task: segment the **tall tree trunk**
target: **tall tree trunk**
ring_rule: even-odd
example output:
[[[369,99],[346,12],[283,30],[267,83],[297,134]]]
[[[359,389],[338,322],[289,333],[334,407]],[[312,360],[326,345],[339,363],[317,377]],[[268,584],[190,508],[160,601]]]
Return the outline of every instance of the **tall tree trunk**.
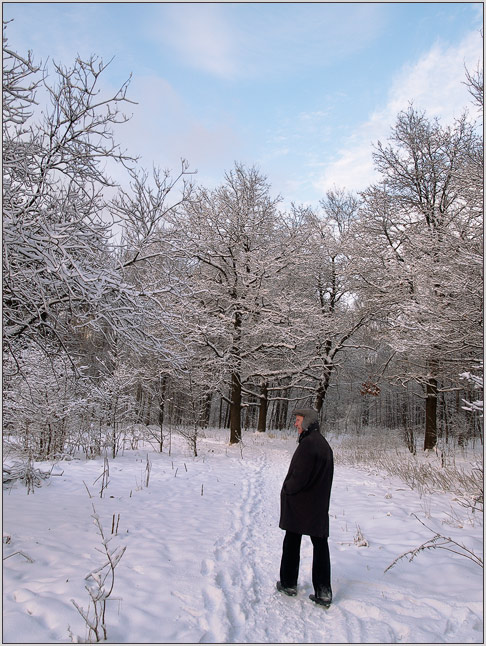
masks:
[[[316,395],[315,408],[319,414],[323,406],[329,385],[330,379],[330,372],[325,374],[323,379],[319,384],[316,391]]]
[[[433,449],[436,447],[437,441],[437,396],[438,386],[436,378],[430,378],[426,385],[426,414],[425,427],[424,450]]]
[[[150,393],[146,393],[145,396],[145,401],[146,405],[145,410],[145,425],[147,426],[150,424],[151,418],[152,396],[150,394]]]
[[[167,383],[167,375],[160,375],[159,384],[160,388],[159,393],[158,417],[158,421],[160,429],[159,448],[161,453],[163,449],[163,427],[165,408],[165,403]]]
[[[224,428],[230,428],[230,421],[231,405],[226,401],[225,400],[225,404],[224,423]],[[229,394],[231,398],[231,388]]]
[[[210,421],[210,416],[212,401],[212,393],[207,393],[209,394],[204,395],[202,407],[201,424],[201,428],[208,428]]]
[[[325,368],[324,372],[323,377],[319,383],[318,387],[316,391],[316,397],[315,408],[319,414],[322,409],[330,382],[332,372],[334,368],[333,359],[330,355],[331,346],[331,342],[327,340],[326,345]]]
[[[268,382],[264,382],[261,387],[260,402],[258,420],[257,427],[257,431],[262,432],[266,432],[266,422],[268,407]]]
[[[280,404],[279,412],[279,416],[277,424],[277,429],[282,430],[286,427],[288,412],[288,401],[285,399],[283,399]],[[282,391],[282,396],[285,398],[287,395],[287,389],[283,388]]]
[[[222,428],[223,420],[222,413],[223,415],[223,397],[220,397],[219,404],[219,418],[218,427],[221,428]]]
[[[326,393],[326,390],[322,382],[320,382],[318,387],[316,391],[316,395],[315,408],[319,414],[321,410],[323,405]]]
[[[271,424],[273,428],[278,428],[278,427],[280,416],[281,401],[282,400],[278,399],[274,402],[272,413],[272,424]]]
[[[240,375],[233,371],[231,382],[231,394],[230,417],[230,444],[241,442],[241,384]]]
[[[117,421],[116,423],[117,415],[117,396],[114,403],[112,407],[113,414],[112,415],[112,458],[115,459],[117,454],[117,440],[116,427]]]
[[[232,353],[234,360],[234,367],[231,377],[231,395],[230,418],[230,444],[241,442],[241,404],[242,400],[241,377],[240,373],[241,367],[240,345],[241,337],[241,330],[242,318],[240,310],[235,310],[233,325],[234,329]],[[236,299],[236,293],[232,295]]]

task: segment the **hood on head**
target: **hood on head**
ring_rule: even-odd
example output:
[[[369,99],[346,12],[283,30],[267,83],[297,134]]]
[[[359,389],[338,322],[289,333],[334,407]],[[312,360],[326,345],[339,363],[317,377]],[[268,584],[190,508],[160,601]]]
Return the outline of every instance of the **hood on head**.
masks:
[[[294,415],[299,415],[303,416],[302,429],[307,430],[311,424],[318,421],[318,413],[314,409],[308,408],[303,408],[301,409],[295,409],[293,412]]]

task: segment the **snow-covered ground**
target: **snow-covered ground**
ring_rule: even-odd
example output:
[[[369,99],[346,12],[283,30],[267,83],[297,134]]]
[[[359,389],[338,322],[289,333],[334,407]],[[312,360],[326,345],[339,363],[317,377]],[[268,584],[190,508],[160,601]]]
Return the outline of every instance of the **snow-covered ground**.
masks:
[[[115,586],[105,614],[110,643],[483,643],[483,572],[474,562],[441,549],[423,551],[411,562],[404,558],[385,574],[384,570],[401,554],[424,543],[433,535],[412,514],[434,529],[481,554],[482,524],[458,521],[462,508],[455,508],[451,496],[437,494],[423,498],[399,481],[337,464],[332,495],[330,548],[333,572],[334,603],[328,611],[311,603],[311,540],[303,538],[298,597],[289,598],[276,591],[283,533],[278,527],[280,489],[296,440],[253,433],[245,433],[243,446],[227,446],[227,432],[212,431],[199,441],[199,457],[193,458],[181,437],[173,439],[171,455],[155,453],[149,447],[125,451],[109,463],[109,485],[100,498],[103,459],[62,461],[55,466],[52,477],[30,495],[20,483],[3,491],[4,563],[4,643],[56,643],[87,639],[86,625],[70,599],[87,610],[88,604],[85,576],[105,564],[101,542],[93,517],[93,504],[112,549],[127,547],[115,571]],[[147,454],[151,463],[150,480],[146,486]]]

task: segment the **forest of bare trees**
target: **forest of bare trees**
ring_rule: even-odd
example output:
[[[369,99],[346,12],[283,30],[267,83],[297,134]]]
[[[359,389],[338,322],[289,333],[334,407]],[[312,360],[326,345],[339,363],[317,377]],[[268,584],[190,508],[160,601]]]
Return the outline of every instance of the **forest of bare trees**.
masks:
[[[343,433],[366,433],[370,426],[401,431],[409,450],[434,449],[439,442],[460,446],[481,437],[482,313],[483,144],[480,125],[474,116],[482,107],[482,72],[464,72],[472,103],[453,124],[444,125],[411,105],[399,114],[386,142],[376,142],[370,152],[380,179],[357,196],[338,186],[327,193],[316,207],[297,205],[285,210],[261,170],[236,162],[213,190],[199,186],[186,161],[174,172],[141,169],[136,158],[119,147],[113,131],[128,118],[123,113],[130,101],[128,82],[112,95],[105,95],[100,81],[106,65],[96,58],[46,68],[27,55],[10,51],[4,28],[3,75],[3,363],[4,433],[34,459],[58,456],[81,450],[90,457],[108,450],[115,457],[123,440],[141,434],[161,450],[172,428],[183,428],[192,439],[208,425],[228,428],[229,442],[239,443],[247,430],[285,429],[294,405],[315,405],[325,426]],[[127,184],[117,187],[108,174],[117,165],[123,167]]]

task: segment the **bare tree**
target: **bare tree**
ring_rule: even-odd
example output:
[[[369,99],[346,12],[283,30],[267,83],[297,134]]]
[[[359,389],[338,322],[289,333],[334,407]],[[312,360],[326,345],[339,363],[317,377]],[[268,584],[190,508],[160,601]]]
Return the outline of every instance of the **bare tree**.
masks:
[[[475,104],[482,112],[484,105],[484,91],[483,68],[481,61],[479,61],[476,68],[473,72],[466,68],[466,84]],[[483,31],[481,29],[481,37],[484,38]]]
[[[240,442],[241,436],[241,412],[243,404],[244,385],[248,378],[263,372],[262,365],[273,351],[284,346],[281,316],[275,303],[275,288],[278,276],[289,260],[282,247],[282,240],[277,233],[280,217],[277,211],[277,200],[270,197],[266,179],[254,168],[238,165],[225,175],[225,182],[213,192],[201,189],[195,198],[186,204],[186,214],[181,226],[180,248],[190,264],[194,295],[187,305],[185,335],[215,378],[213,383],[227,399],[230,406],[230,443]]]
[[[41,81],[33,80],[37,72],[29,57],[26,61],[6,48],[4,78],[8,85],[4,89],[4,102],[8,105],[4,120],[3,223],[4,338],[8,349],[15,355],[15,348],[33,342],[46,348],[50,342],[65,348],[66,330],[86,325],[94,327],[102,321],[118,326],[136,295],[122,283],[110,259],[108,240],[111,235],[110,226],[103,218],[103,189],[112,183],[104,172],[104,164],[108,158],[125,164],[130,161],[114,142],[111,126],[126,120],[119,107],[126,102],[126,83],[114,95],[103,97],[98,87],[100,77],[106,66],[94,57],[87,61],[77,59],[72,68],[55,65],[55,82],[50,85],[47,71]],[[40,85],[49,102],[42,112],[37,108],[28,112],[27,107],[35,103],[34,92]],[[109,307],[114,298],[126,301],[121,308]]]
[[[299,336],[301,341],[296,352],[300,366],[292,382],[294,386],[298,385],[314,397],[313,403],[319,412],[322,408],[340,355],[353,348],[360,330],[369,320],[369,312],[356,297],[354,286],[354,257],[352,226],[357,214],[359,203],[357,198],[343,189],[336,188],[328,192],[320,204],[322,210],[319,214],[308,208],[302,209],[302,222],[296,262],[292,272],[292,298],[294,305],[292,316],[292,326],[300,330]]]
[[[70,67],[54,64],[52,71],[35,66],[31,53],[25,58],[10,50],[4,37],[3,208],[3,333],[7,391],[17,372],[29,380],[28,353],[40,349],[48,358],[44,364],[48,368],[58,356],[69,362],[74,378],[86,379],[86,392],[95,392],[101,419],[106,420],[102,398],[114,407],[113,382],[124,398],[131,381],[127,378],[123,386],[120,381],[131,354],[140,357],[150,355],[176,362],[174,343],[176,325],[164,311],[162,279],[155,281],[149,262],[152,244],[164,211],[163,202],[187,169],[184,164],[180,175],[171,180],[168,175],[156,175],[157,195],[145,190],[150,200],[137,211],[129,209],[133,204],[122,191],[116,201],[108,203],[115,185],[106,172],[110,165],[120,164],[130,171],[138,197],[142,196],[145,176],[133,170],[135,160],[119,148],[114,136],[114,127],[128,120],[122,109],[130,102],[127,97],[128,81],[116,93],[107,93],[103,88],[102,76],[107,66],[95,56],[85,60],[77,58]],[[123,216],[126,232],[121,248],[114,248],[113,227]],[[45,384],[60,377],[53,369],[45,377]],[[72,378],[64,372],[65,385]],[[112,420],[118,419],[112,408]]]
[[[426,422],[424,449],[433,448],[437,441],[437,406],[439,390],[454,386],[446,380],[457,374],[457,365],[471,366],[481,353],[481,283],[480,260],[482,183],[478,165],[481,145],[473,125],[464,116],[452,126],[442,127],[437,120],[430,120],[412,107],[399,114],[388,145],[377,144],[373,161],[384,179],[364,192],[360,223],[356,230],[361,242],[361,254],[364,260],[360,274],[364,294],[381,308],[383,325],[388,329],[388,341],[409,364],[408,374],[424,385]],[[469,314],[464,323],[465,311]]]

